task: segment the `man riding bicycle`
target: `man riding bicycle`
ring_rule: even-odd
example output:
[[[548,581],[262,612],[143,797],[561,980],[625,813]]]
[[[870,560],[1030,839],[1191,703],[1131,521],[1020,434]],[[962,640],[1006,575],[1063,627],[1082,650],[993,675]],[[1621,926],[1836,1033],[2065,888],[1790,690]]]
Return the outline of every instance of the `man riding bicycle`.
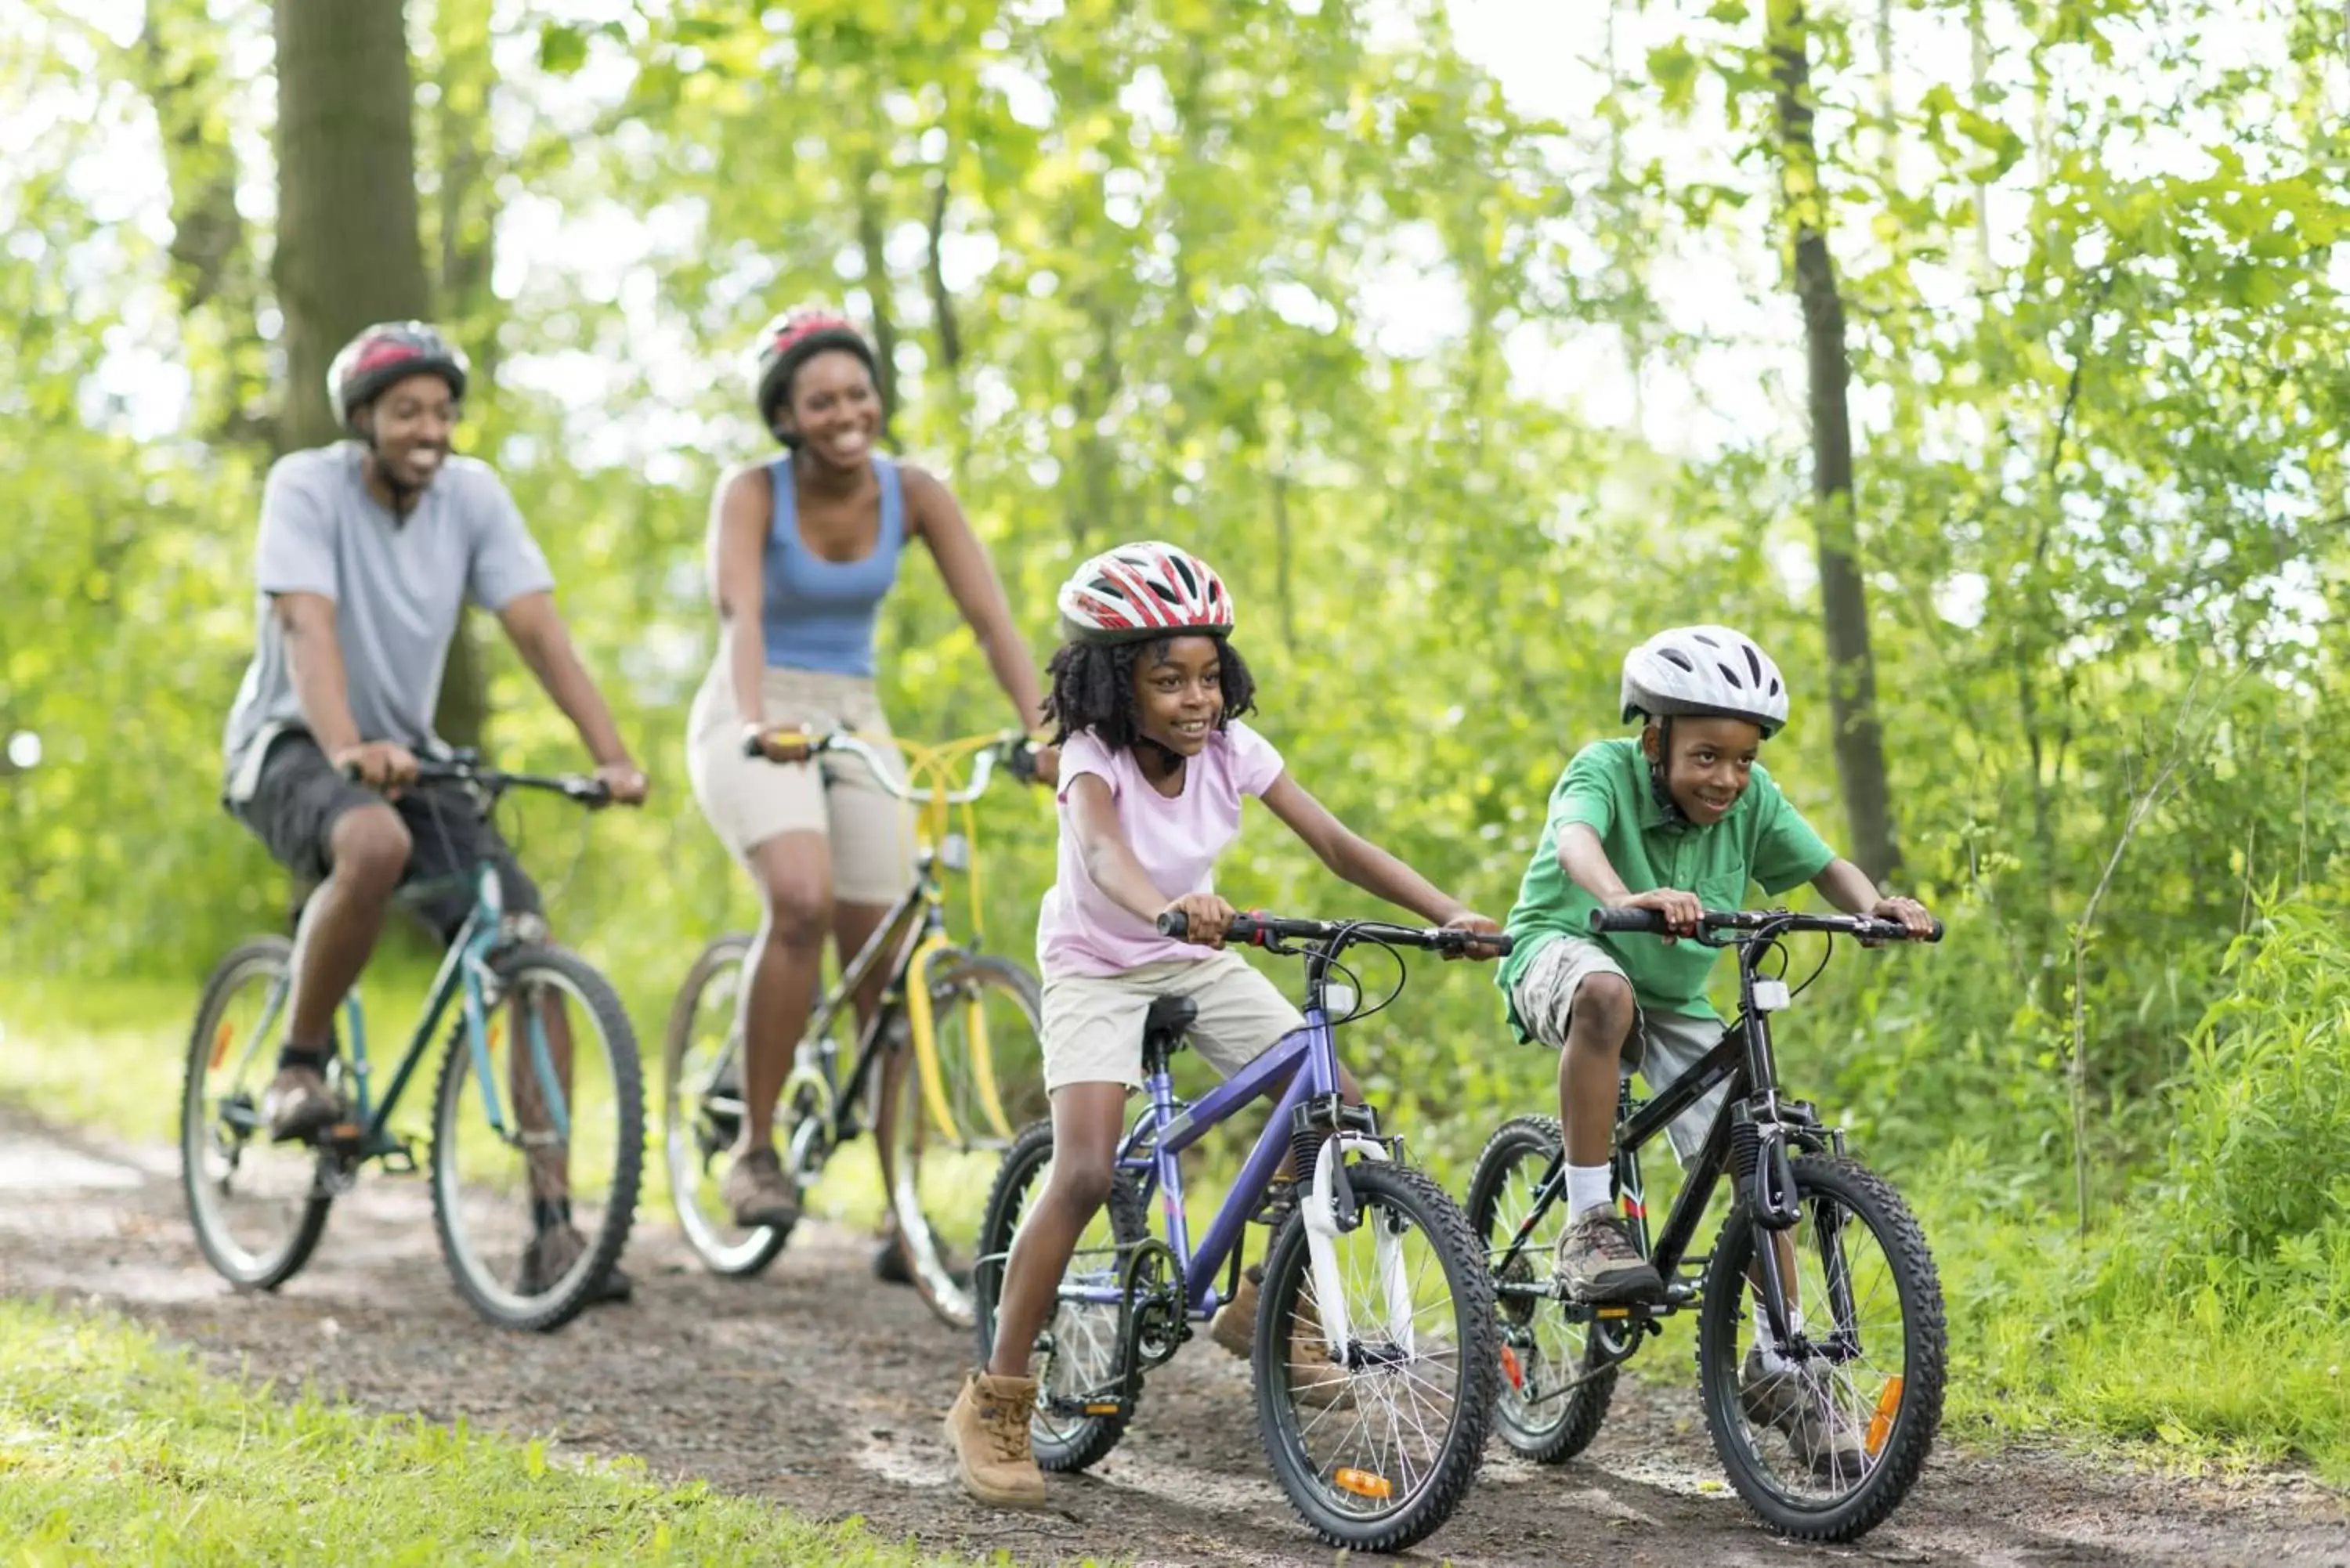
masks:
[[[487,855],[497,863],[508,918],[543,926],[538,892],[492,826],[446,787],[415,786],[418,755],[446,752],[431,723],[447,656],[466,599],[494,612],[525,663],[577,730],[614,801],[640,804],[648,788],[554,606],[552,573],[504,484],[484,462],[451,454],[450,439],[469,376],[466,357],[431,325],[406,321],[367,327],[335,358],[327,379],[331,407],[350,438],[278,459],[266,478],[255,556],[256,649],[226,722],[224,805],[297,879],[317,883],[299,917],[288,1024],[262,1112],[274,1140],[313,1140],[344,1115],[328,1079],[336,1011],[369,957],[396,888],[413,886],[418,911],[445,943],[463,923],[474,899],[461,874]],[[566,1224],[543,1232],[525,1266],[559,1272],[576,1255],[579,1236]],[[552,1046],[569,1059],[559,1008],[548,1019]],[[612,1270],[608,1297],[625,1296],[628,1282]]]

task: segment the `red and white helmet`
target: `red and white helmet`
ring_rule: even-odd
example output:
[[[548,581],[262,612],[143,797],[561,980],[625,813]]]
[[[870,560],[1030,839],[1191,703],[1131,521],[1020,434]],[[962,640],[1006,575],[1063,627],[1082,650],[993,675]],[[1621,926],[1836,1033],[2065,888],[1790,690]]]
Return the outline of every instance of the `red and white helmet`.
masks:
[[[1121,545],[1085,561],[1060,588],[1056,602],[1066,634],[1075,640],[1100,644],[1118,644],[1188,633],[1223,637],[1232,631],[1235,618],[1232,597],[1217,574],[1198,557],[1175,545],[1156,540]]]

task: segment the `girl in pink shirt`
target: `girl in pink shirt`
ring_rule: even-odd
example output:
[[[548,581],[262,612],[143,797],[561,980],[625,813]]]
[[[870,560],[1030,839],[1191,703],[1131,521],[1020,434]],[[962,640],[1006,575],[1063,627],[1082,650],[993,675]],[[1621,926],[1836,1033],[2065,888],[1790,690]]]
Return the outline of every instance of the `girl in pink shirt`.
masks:
[[[1239,719],[1253,707],[1253,681],[1229,638],[1235,618],[1228,589],[1204,562],[1169,544],[1124,545],[1083,564],[1058,594],[1066,642],[1052,660],[1046,711],[1060,746],[1058,877],[1040,909],[1044,1072],[1052,1104],[1055,1157],[1046,1189],[1024,1220],[1005,1267],[989,1366],[970,1373],[946,1424],[965,1488],[983,1502],[1040,1507],[1045,1486],[1027,1438],[1037,1390],[1029,1355],[1082,1231],[1108,1198],[1128,1092],[1140,1085],[1143,1015],[1157,996],[1187,995],[1199,1008],[1189,1036],[1194,1049],[1226,1077],[1305,1022],[1284,994],[1222,942],[1234,909],[1214,892],[1212,864],[1239,834],[1242,797],[1256,795],[1341,877],[1436,923],[1487,933],[1499,928],[1347,828],[1288,774],[1275,748]],[[1219,1344],[1246,1355],[1257,1306],[1253,1283],[1244,1283],[1211,1328]],[[1160,937],[1156,917],[1174,909],[1188,917],[1189,941]],[[1360,1088],[1342,1071],[1342,1096],[1359,1104]]]

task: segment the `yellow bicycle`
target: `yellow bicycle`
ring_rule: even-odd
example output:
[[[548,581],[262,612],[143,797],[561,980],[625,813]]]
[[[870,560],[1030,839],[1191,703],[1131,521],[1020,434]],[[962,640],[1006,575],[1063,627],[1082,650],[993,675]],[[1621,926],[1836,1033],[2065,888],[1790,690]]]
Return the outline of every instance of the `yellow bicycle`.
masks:
[[[805,1199],[836,1150],[872,1127],[897,1253],[908,1280],[941,1320],[961,1327],[974,1322],[967,1275],[954,1265],[931,1216],[967,1209],[973,1227],[991,1169],[1018,1125],[1002,1101],[995,1064],[1038,1058],[1039,983],[1023,965],[950,940],[942,871],[969,872],[974,931],[981,902],[970,810],[998,771],[1034,777],[1033,746],[1016,732],[971,737],[928,746],[848,732],[776,732],[766,738],[814,761],[828,752],[858,757],[889,792],[915,805],[914,881],[814,1010],[782,1093],[777,1133],[783,1164]],[[743,1116],[742,1014],[753,936],[735,932],[713,940],[695,961],[672,1006],[664,1047],[663,1127],[670,1189],[683,1232],[707,1266],[723,1275],[751,1276],[764,1269],[788,1241],[789,1227],[737,1227],[718,1187]],[[874,1016],[859,1030],[850,999],[877,969],[890,976]],[[892,744],[905,754],[906,779],[900,782],[879,749]],[[955,807],[963,810],[965,832],[950,831]],[[971,776],[957,789],[952,775],[966,763]]]

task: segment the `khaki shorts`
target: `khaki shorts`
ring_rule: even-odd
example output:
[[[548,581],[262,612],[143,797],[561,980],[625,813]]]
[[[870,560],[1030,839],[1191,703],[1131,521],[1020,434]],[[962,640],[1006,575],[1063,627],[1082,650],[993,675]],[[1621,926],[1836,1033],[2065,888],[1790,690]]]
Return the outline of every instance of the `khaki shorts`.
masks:
[[[1548,940],[1519,976],[1511,994],[1519,1017],[1536,1040],[1561,1050],[1566,1041],[1575,994],[1583,981],[1596,973],[1627,978],[1607,950],[1596,941],[1563,934]],[[1637,1067],[1653,1092],[1674,1082],[1720,1043],[1726,1029],[1721,1021],[1642,1009],[1624,1044],[1623,1075],[1628,1078]],[[1702,1147],[1707,1132],[1727,1093],[1727,1082],[1717,1085],[1668,1126],[1668,1137],[1678,1157],[1685,1166]]]
[[[1235,951],[1222,951],[1200,960],[1177,960],[1149,963],[1114,976],[1064,975],[1048,977],[1042,987],[1042,1054],[1046,1091],[1072,1083],[1116,1082],[1133,1089],[1141,1085],[1143,1026],[1149,1006],[1158,997],[1180,994],[1196,1002],[1199,1012],[1187,1036],[1193,1049],[1226,1078],[1305,1023],[1297,1007]]]
[[[879,785],[862,757],[834,753],[812,763],[780,764],[742,753],[742,726],[723,655],[696,694],[689,718],[687,765],[694,797],[712,826],[738,858],[745,860],[758,845],[786,833],[814,832],[830,840],[832,894],[838,901],[879,906],[893,902],[912,882],[913,819],[910,808]],[[770,667],[762,675],[764,718],[772,726],[803,725],[816,733],[840,727],[868,736],[889,734],[888,723],[869,678]],[[894,746],[883,752],[893,778],[904,778],[903,765]]]

